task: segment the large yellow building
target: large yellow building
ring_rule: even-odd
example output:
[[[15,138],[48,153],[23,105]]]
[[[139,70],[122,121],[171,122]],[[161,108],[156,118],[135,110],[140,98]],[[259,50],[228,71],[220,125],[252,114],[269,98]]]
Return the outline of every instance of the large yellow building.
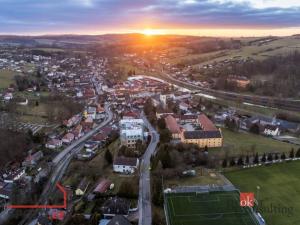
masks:
[[[221,130],[206,131],[204,130],[198,130],[196,131],[183,131],[181,134],[181,142],[189,144],[195,144],[202,148],[209,147],[207,148],[217,147],[221,147],[223,144],[223,139],[222,135]]]

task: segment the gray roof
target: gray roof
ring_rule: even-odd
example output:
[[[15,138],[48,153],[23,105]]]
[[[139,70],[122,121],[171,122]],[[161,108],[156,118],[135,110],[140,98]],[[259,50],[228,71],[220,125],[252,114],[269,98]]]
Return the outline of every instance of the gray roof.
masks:
[[[187,139],[199,139],[216,138],[220,138],[222,137],[220,132],[219,130],[215,131],[208,131],[198,130],[196,131],[185,131],[184,134],[184,138]]]
[[[116,217],[115,215],[111,221],[110,219],[110,222],[106,225],[131,225],[131,224],[124,216],[120,215],[116,215]]]

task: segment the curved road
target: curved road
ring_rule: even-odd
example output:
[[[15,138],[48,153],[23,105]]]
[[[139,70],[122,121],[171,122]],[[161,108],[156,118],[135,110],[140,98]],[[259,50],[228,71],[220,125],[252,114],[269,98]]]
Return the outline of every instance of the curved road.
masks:
[[[139,192],[139,225],[152,225],[151,196],[150,172],[150,160],[151,156],[155,153],[156,147],[159,141],[159,135],[149,122],[145,116],[146,115],[142,114],[142,120],[143,118],[145,124],[148,128],[151,136],[151,141],[146,151],[141,159],[140,171]]]

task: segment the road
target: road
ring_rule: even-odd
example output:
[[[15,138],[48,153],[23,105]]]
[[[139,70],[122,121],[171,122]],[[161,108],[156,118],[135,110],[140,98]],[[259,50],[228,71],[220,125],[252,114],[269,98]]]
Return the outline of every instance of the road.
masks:
[[[151,199],[151,195],[150,174],[150,161],[151,155],[155,154],[156,147],[159,141],[159,135],[156,131],[152,126],[144,115],[142,115],[142,119],[143,119],[145,124],[148,128],[151,136],[151,141],[148,147],[141,160],[140,170],[139,193],[139,225],[151,225],[152,223]]]
[[[113,114],[110,110],[110,105],[105,105],[105,110],[107,115],[104,121],[92,130],[66,148],[53,159],[53,169],[50,177],[43,191],[39,200],[39,204],[47,204],[49,198],[56,190],[56,183],[60,181],[64,174],[73,156],[81,150],[84,146],[84,142],[91,138],[94,135],[99,132],[100,129],[108,124],[113,118]],[[31,210],[23,220],[18,224],[21,225],[25,224],[32,219],[36,216],[37,210]]]
[[[53,160],[53,164],[56,165],[70,153],[73,149],[81,143],[87,140],[97,133],[98,133],[100,129],[106,125],[112,120],[113,116],[112,112],[109,109],[110,105],[105,105],[105,110],[108,115],[105,120],[91,131],[86,134],[82,137],[76,141],[74,142],[57,155]]]
[[[214,89],[201,87],[188,82],[182,81],[177,79],[173,77],[169,74],[161,70],[161,76],[159,78],[167,81],[179,86],[187,88],[193,91],[213,96],[222,99],[233,101],[240,101],[249,103],[254,104],[266,106],[295,111],[300,111],[300,100],[293,99],[289,98],[284,98],[264,96],[254,95],[243,94],[229,91],[216,90]]]

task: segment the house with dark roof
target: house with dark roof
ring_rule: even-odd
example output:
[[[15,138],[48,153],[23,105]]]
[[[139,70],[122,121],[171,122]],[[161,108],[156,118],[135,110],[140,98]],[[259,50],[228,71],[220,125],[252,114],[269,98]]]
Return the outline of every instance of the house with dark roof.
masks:
[[[137,169],[139,165],[139,160],[138,158],[128,157],[120,156],[122,157],[117,157],[114,159],[113,166],[113,171],[119,173],[123,173],[130,174],[134,173]]]
[[[119,215],[128,216],[130,207],[130,204],[128,200],[121,198],[116,197],[112,197],[109,199],[103,204],[102,209],[103,216],[106,218],[113,218],[114,216]]]
[[[33,154],[28,155],[24,161],[23,160],[22,166],[32,166],[37,164],[39,160],[41,160],[43,157],[44,156],[42,151],[39,151]]]
[[[131,225],[131,223],[122,215],[117,215],[115,216],[109,221],[107,225]]]
[[[88,179],[87,178],[83,178],[79,184],[76,190],[75,189],[75,193],[77,196],[81,196],[84,195],[84,194],[86,191],[88,187],[89,183]]]
[[[279,126],[268,124],[264,126],[264,128],[263,133],[268,136],[279,136],[281,131],[280,130]]]
[[[106,179],[100,179],[97,185],[93,191],[93,193],[97,194],[98,193],[104,193],[110,188],[111,184],[112,184],[110,180]]]

